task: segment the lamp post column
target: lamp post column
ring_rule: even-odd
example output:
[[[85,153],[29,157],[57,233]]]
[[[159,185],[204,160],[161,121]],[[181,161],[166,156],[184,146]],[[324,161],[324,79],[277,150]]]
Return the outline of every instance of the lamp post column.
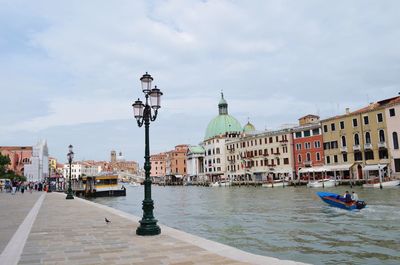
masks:
[[[48,168],[49,170],[48,175],[48,179],[47,183],[48,181],[47,185],[48,185],[47,189],[47,193],[51,193],[50,183],[51,183],[50,179],[51,175],[51,168],[50,163]]]
[[[153,212],[154,207],[154,203],[151,197],[151,186],[152,182],[150,176],[151,165],[150,162],[150,153],[149,132],[149,128],[151,115],[151,111],[150,106],[146,104],[143,117],[144,121],[145,129],[145,162],[144,167],[145,171],[144,190],[143,211],[143,216],[141,221],[139,221],[140,225],[136,230],[136,234],[141,235],[156,235],[160,234],[161,230],[159,226],[157,225],[157,221],[154,217]]]
[[[67,154],[69,165],[69,185],[66,199],[74,199],[73,192],[72,193],[71,178],[71,171],[72,171],[71,167],[72,161],[74,154],[72,150],[72,145],[70,145],[69,148],[69,153]]]

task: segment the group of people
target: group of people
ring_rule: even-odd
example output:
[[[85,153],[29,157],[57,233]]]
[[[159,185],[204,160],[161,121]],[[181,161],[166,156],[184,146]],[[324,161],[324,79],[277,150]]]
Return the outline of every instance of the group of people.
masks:
[[[15,196],[16,192],[21,192],[23,195],[25,191],[33,192],[31,191],[42,191],[44,190],[45,184],[40,182],[36,183],[31,182],[15,181],[7,181],[4,185],[0,185],[0,192],[3,192],[3,188],[6,192],[10,192],[13,196],[14,194]]]
[[[350,192],[348,191],[347,190],[343,196],[344,200],[346,203],[350,203],[354,201],[355,201],[355,202],[359,200],[358,197],[357,192],[356,194],[353,190],[352,194],[348,193]]]

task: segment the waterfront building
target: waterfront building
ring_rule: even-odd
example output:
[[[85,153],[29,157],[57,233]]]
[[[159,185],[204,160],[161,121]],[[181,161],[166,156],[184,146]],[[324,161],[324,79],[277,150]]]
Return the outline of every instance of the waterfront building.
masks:
[[[8,156],[10,159],[10,165],[7,166],[7,170],[11,170],[13,171],[18,175],[24,175],[25,167],[25,165],[30,163],[30,160],[32,156],[32,152],[33,150],[32,146],[0,146],[0,153],[4,156]]]
[[[294,164],[294,168],[297,175],[299,175],[299,170],[301,170],[300,173],[305,172],[313,172],[317,169],[324,165],[324,161],[323,140],[321,126],[319,119],[319,116],[310,114],[303,117],[299,118],[299,126],[292,128],[293,146],[293,150],[294,156],[293,160]]]
[[[166,182],[177,183],[181,184],[183,183],[183,179],[187,174],[187,169],[186,165],[187,157],[188,145],[182,144],[183,145],[179,145],[175,146],[175,149],[170,151],[166,152],[166,158],[165,165],[166,169],[165,174],[166,178]]]
[[[166,174],[166,153],[158,153],[160,154],[155,154],[150,156],[151,170],[151,176],[157,178],[164,178]]]
[[[331,174],[335,175],[339,174],[340,178],[347,178],[359,180],[378,175],[378,167],[381,166],[385,167],[384,171],[384,175],[391,175],[387,168],[390,162],[390,154],[387,143],[388,135],[386,120],[387,119],[385,109],[393,99],[389,99],[371,103],[367,106],[358,110],[352,112],[347,108],[345,114],[329,118],[321,121],[323,134],[323,144],[325,155],[325,162],[327,170]]]
[[[138,173],[138,163],[135,161],[130,161],[126,160],[121,151],[117,154],[116,151],[112,150],[111,153],[110,162],[108,163],[102,163],[104,164],[102,167],[103,171],[117,172],[119,173],[124,172],[122,173],[127,173],[133,175],[137,175]]]
[[[57,167],[57,162],[56,158],[52,157],[49,157],[49,166],[52,172],[56,172],[55,171]]]
[[[205,151],[203,147],[201,146],[188,146],[186,157],[187,157],[187,181],[190,183],[196,181],[206,181],[205,176],[204,165]]]
[[[275,179],[280,179],[284,178],[288,180],[293,180],[293,153],[291,147],[293,143],[292,135],[290,127],[283,130],[265,131],[260,132],[249,130],[243,133],[240,137],[232,138],[226,141],[226,156],[227,164],[226,168],[229,179],[244,181],[265,181]]]
[[[391,154],[390,163],[391,174],[397,177],[400,177],[400,151],[399,147],[400,127],[400,97],[396,97],[388,100],[385,109],[385,113],[387,129],[387,138],[379,142],[379,147],[385,147],[387,144]]]
[[[32,156],[29,161],[29,163],[26,163],[24,169],[24,175],[27,179],[27,181],[32,182],[43,182],[49,175],[49,156],[47,143],[46,139],[38,142],[35,146],[32,147]]]
[[[71,164],[71,179],[74,180],[79,180],[82,176],[82,164],[78,162],[75,162]],[[65,179],[69,179],[69,175],[70,169],[69,164],[64,164],[63,176]]]
[[[231,139],[239,137],[242,132],[242,127],[236,118],[228,114],[228,106],[227,102],[224,98],[223,93],[221,93],[221,98],[218,105],[219,113],[218,115],[210,121],[207,127],[204,139],[201,145],[205,151],[204,164],[204,171],[209,181],[213,182],[225,179],[229,176],[226,173],[226,150],[225,143],[227,139]]]

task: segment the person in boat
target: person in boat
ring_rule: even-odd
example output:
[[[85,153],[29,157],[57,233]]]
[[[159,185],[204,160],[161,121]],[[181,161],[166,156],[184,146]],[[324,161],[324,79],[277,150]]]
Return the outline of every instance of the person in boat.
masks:
[[[345,203],[351,203],[352,201],[352,197],[348,191],[346,191],[344,195],[344,199]]]
[[[353,190],[351,198],[352,200],[357,202],[359,199],[357,193],[356,194]]]

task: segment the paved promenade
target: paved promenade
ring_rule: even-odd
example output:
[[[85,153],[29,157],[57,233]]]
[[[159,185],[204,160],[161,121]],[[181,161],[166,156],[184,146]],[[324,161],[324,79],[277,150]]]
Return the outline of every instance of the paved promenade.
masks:
[[[162,235],[147,237],[137,236],[135,232],[138,224],[138,218],[129,214],[98,204],[77,198],[73,200],[65,200],[65,195],[58,193],[29,193],[12,195],[0,192],[0,264],[116,264],[227,264],[302,264],[290,261],[284,261],[273,258],[255,255],[221,244],[161,225]],[[112,221],[107,225],[104,220],[105,216]]]

